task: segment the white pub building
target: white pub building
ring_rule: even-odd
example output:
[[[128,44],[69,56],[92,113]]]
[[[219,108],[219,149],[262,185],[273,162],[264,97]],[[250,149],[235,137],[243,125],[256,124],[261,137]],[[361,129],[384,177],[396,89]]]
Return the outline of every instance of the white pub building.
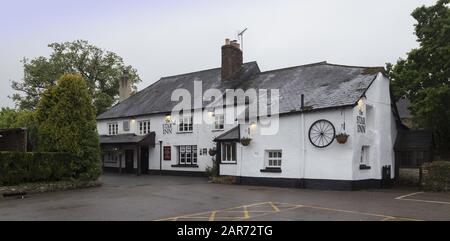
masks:
[[[389,87],[389,80],[383,73],[383,68],[362,67],[337,65],[324,62],[262,72],[256,62],[243,63],[241,47],[234,41],[227,40],[222,49],[222,67],[163,78],[139,92],[131,96],[129,84],[125,76],[120,84],[120,102],[97,117],[97,126],[100,136],[104,169],[125,173],[181,175],[205,175],[205,168],[213,166],[213,159],[218,163],[220,176],[235,176],[237,184],[280,186],[310,188],[349,190],[381,187],[395,177],[395,157],[394,148],[398,128],[402,128]],[[223,95],[230,90],[278,90],[279,96],[277,103],[278,113],[268,115],[277,118],[277,128],[273,133],[264,134],[263,118],[247,118],[249,106],[255,99],[249,98],[226,108],[236,108],[237,117],[230,120],[227,116],[228,111],[218,111],[211,107],[213,102],[204,97],[200,99],[200,107],[195,111],[200,111],[207,121],[196,122],[190,111],[183,110],[184,115],[174,115],[172,111],[180,101],[172,101],[174,91],[180,89],[192,95],[192,104],[196,96],[202,96],[206,93],[194,93],[194,83],[200,83],[203,91],[214,89]]]

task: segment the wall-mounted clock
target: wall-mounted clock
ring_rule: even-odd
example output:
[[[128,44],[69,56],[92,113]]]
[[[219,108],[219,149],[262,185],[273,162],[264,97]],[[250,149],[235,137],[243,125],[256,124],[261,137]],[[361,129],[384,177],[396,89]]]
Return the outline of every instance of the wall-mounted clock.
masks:
[[[320,148],[324,148],[328,146],[334,141],[335,137],[335,128],[331,122],[327,120],[319,120],[317,121],[311,125],[309,132],[309,139],[312,144],[316,147]]]

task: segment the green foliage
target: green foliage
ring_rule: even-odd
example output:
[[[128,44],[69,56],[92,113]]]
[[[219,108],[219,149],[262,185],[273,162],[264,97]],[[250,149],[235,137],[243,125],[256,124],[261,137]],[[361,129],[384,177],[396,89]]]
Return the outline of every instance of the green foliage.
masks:
[[[206,171],[207,176],[211,178],[216,177],[219,175],[219,169],[218,165],[214,162],[213,167],[210,167],[208,166],[205,171]]]
[[[217,176],[219,177],[214,177],[212,178],[212,182],[218,184],[227,184],[229,185],[236,184],[236,177],[232,176]]]
[[[75,178],[79,178],[83,180],[96,180],[99,176],[101,172],[100,161],[100,151],[98,134],[96,129],[95,108],[92,104],[92,99],[86,81],[78,74],[65,74],[57,81],[56,85],[50,87],[43,92],[36,110],[37,132],[37,150],[44,152],[66,152],[71,153],[78,158],[74,165]]]
[[[101,113],[113,104],[118,98],[119,81],[122,77],[124,72],[127,72],[131,83],[133,84],[133,89],[136,90],[136,84],[141,81],[135,69],[124,64],[123,59],[114,53],[107,51],[101,49],[88,43],[87,41],[78,40],[73,42],[57,43],[53,43],[48,46],[52,49],[52,53],[49,58],[41,56],[31,60],[23,58],[24,76],[21,82],[14,81],[12,85],[13,89],[20,92],[11,97],[21,109],[35,109],[39,100],[41,93],[47,88],[54,85],[57,79],[62,75],[66,73],[78,73],[86,80],[90,93],[93,97],[98,113]]]
[[[0,152],[0,185],[13,185],[25,182],[54,181],[69,179],[73,177],[73,172],[72,168],[75,158],[73,155],[66,153],[35,153],[13,152]]]
[[[415,10],[411,15],[418,21],[414,28],[421,47],[409,51],[407,59],[399,59],[395,65],[391,64],[387,64],[387,72],[391,80],[392,90],[397,98],[407,97],[411,102],[411,112],[414,116],[414,120],[419,127],[429,128],[433,130],[438,148],[445,151],[450,145],[450,110],[448,106],[450,101],[450,10],[448,6],[449,0],[440,0],[433,6],[427,7],[423,6]]]
[[[37,130],[34,112],[29,110],[17,110],[9,108],[2,108],[0,111],[0,128],[27,128],[29,138],[28,141],[31,146],[34,146],[34,141],[36,134]]]
[[[446,161],[439,161],[437,162],[433,162],[429,164],[424,164],[424,170],[428,173],[424,174],[423,187],[426,191],[450,191],[450,162]]]
[[[17,110],[9,108],[1,108],[0,113],[0,128],[24,128],[31,127],[33,124],[33,113],[32,111],[24,110]]]

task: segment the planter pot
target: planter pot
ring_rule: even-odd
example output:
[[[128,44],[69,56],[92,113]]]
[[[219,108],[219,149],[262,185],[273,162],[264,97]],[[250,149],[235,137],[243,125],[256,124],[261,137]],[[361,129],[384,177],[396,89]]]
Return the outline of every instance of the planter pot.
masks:
[[[249,146],[251,141],[251,139],[249,138],[245,138],[241,139],[240,143],[244,146]]]
[[[215,149],[209,149],[209,151],[208,151],[210,156],[216,156],[217,152]]]
[[[339,134],[341,135],[337,135],[336,138],[337,142],[340,144],[345,144],[347,142],[349,135],[345,134]]]

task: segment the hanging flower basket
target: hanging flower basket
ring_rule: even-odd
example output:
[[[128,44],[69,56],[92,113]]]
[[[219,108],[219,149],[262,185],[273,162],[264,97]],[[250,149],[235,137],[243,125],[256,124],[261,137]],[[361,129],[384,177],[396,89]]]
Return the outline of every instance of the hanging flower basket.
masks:
[[[208,151],[210,156],[214,156],[218,153],[217,152],[215,148],[210,148],[212,149],[208,149],[210,150]]]
[[[345,133],[341,133],[336,135],[336,139],[339,144],[345,144],[347,142],[349,135]]]
[[[249,146],[252,139],[247,137],[245,137],[241,139],[240,142],[243,146]]]

